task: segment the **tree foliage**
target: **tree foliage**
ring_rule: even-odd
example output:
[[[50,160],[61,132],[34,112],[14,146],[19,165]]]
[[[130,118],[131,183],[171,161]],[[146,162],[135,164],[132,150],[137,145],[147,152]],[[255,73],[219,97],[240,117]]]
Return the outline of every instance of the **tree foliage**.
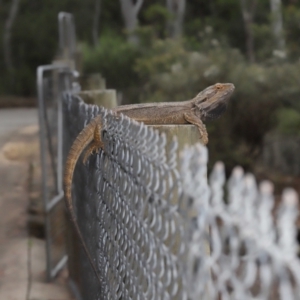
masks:
[[[0,93],[29,95],[35,93],[35,70],[38,65],[50,63],[56,53],[58,46],[57,14],[61,11],[74,13],[77,36],[83,52],[84,72],[100,72],[106,79],[109,88],[115,88],[123,94],[124,103],[159,101],[178,101],[194,97],[202,88],[217,82],[231,82],[235,84],[236,90],[228,111],[225,116],[218,121],[208,125],[211,140],[210,144],[211,154],[218,153],[218,157],[233,165],[239,163],[245,166],[250,164],[249,160],[259,152],[266,133],[271,130],[289,133],[295,132],[299,126],[299,106],[300,88],[299,83],[300,69],[300,46],[298,39],[300,32],[300,3],[296,0],[282,1],[282,11],[286,53],[277,49],[273,37],[270,0],[261,0],[257,1],[248,30],[252,34],[255,63],[249,61],[247,54],[247,37],[240,0],[211,0],[186,1],[185,13],[182,31],[183,35],[179,38],[170,38],[168,28],[174,15],[168,9],[165,0],[144,0],[138,15],[138,26],[133,33],[140,43],[134,45],[127,42],[127,33],[119,1],[101,0],[101,11],[97,31],[100,37],[98,43],[92,38],[95,32],[94,17],[96,0],[65,0],[57,1],[21,0],[19,10],[12,29],[11,42],[12,55],[15,66],[12,84],[3,60],[0,60]],[[3,40],[4,24],[9,12],[11,1],[3,0],[0,9],[0,34]]]
[[[58,1],[46,0],[42,1],[36,0],[22,0],[12,30],[11,45],[12,51],[11,55],[16,66],[13,75],[15,79],[12,84],[7,84],[10,82],[5,62],[1,59],[0,64],[3,81],[0,85],[0,92],[28,95],[34,93],[35,70],[38,65],[49,63],[56,54],[58,37],[57,28],[57,15],[61,10],[74,13],[78,39],[88,45],[92,43],[95,30],[93,22],[96,0],[64,0]],[[217,40],[225,40],[233,48],[238,48],[243,55],[247,52],[245,44],[246,38],[243,22],[242,13],[239,1],[233,0],[216,0],[210,1],[201,0],[197,1],[187,1],[184,19],[183,38],[188,41],[190,48],[199,49],[202,45],[204,28],[210,27],[214,29],[214,35]],[[141,43],[142,48],[149,36],[161,39],[167,38],[167,25],[174,16],[167,10],[166,1],[160,0],[153,1],[145,0],[138,15],[139,25],[138,31],[144,39]],[[260,63],[272,58],[274,45],[271,37],[270,4],[269,0],[259,0],[253,18],[253,29],[255,44],[255,54]],[[101,13],[98,31],[100,36],[113,34],[113,37],[121,38],[126,36],[120,1],[101,0]],[[300,10],[298,1],[283,1],[283,16],[288,55],[289,59],[298,59],[300,46],[297,42],[299,34],[299,20]],[[3,41],[5,20],[8,16],[12,1],[3,0],[0,9],[0,35]],[[2,46],[0,50],[1,57],[4,57]]]

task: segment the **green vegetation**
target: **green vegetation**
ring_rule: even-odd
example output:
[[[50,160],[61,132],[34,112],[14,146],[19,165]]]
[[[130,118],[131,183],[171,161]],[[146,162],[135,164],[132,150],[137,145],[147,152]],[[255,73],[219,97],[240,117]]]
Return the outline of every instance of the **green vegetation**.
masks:
[[[99,40],[99,42],[96,47],[90,46],[87,44],[82,45],[82,49],[84,57],[84,67],[85,73],[101,72],[110,86],[120,91],[128,90],[128,87],[134,87],[134,83],[138,82],[137,74],[133,68],[133,66],[140,53],[139,49],[133,45],[127,43],[125,38],[121,36],[116,36],[112,34],[108,34],[102,36]]]
[[[279,109],[277,113],[278,125],[277,127],[279,131],[280,132],[287,135],[292,135],[299,134],[300,130],[300,112],[290,108],[281,108],[283,109]]]
[[[128,42],[119,1],[102,0],[99,30],[99,40],[96,45],[92,41],[92,34],[95,0],[80,1],[76,0],[50,1],[22,0],[12,31],[11,45],[14,68],[12,72],[7,71],[5,61],[0,62],[0,72],[2,80],[0,84],[0,94],[11,94],[31,95],[35,93],[35,70],[38,65],[50,63],[56,53],[58,45],[57,16],[58,11],[67,11],[74,14],[76,23],[77,35],[83,55],[84,73],[99,72],[106,78],[108,87],[117,89],[123,96],[123,103],[162,101],[178,101],[193,97],[206,86],[219,82],[231,82],[235,84],[236,90],[228,111],[219,121],[208,124],[211,141],[209,145],[211,156],[225,160],[228,165],[241,164],[246,167],[250,167],[252,158],[256,157],[262,147],[264,136],[271,130],[289,134],[299,133],[300,121],[300,84],[300,45],[298,41],[300,34],[300,3],[296,1],[283,1],[282,9],[285,43],[285,51],[276,48],[272,32],[270,6],[270,0],[258,0],[251,27],[254,43],[254,62],[248,59],[247,38],[239,0],[187,1],[183,27],[183,35],[179,38],[170,38],[167,24],[175,18],[167,9],[163,0],[151,1],[145,0],[138,16],[139,24],[135,32],[140,43],[133,44]],[[0,13],[3,18],[0,34],[2,37],[11,1],[3,1]]]

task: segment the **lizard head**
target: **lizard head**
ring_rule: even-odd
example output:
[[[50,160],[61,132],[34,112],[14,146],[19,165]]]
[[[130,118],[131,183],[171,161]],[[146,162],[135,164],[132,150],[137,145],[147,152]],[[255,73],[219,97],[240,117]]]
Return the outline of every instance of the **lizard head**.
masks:
[[[226,110],[228,102],[235,88],[233,84],[229,83],[218,83],[208,87],[197,95],[193,100],[194,102],[194,109],[197,114],[200,114],[200,118],[204,121],[216,119]]]

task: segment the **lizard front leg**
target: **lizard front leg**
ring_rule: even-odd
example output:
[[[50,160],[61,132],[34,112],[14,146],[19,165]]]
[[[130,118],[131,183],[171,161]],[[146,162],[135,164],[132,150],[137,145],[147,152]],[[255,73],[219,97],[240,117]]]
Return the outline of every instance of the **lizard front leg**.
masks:
[[[98,123],[94,130],[94,136],[93,140],[86,150],[84,155],[83,162],[85,164],[89,156],[94,153],[97,153],[101,147],[103,150],[103,143],[101,139],[101,127]]]
[[[205,124],[202,121],[202,120],[193,113],[191,112],[187,113],[184,113],[184,117],[187,122],[192,124],[196,126],[197,126],[198,129],[200,134],[200,138],[204,145],[206,145],[208,142],[208,135]]]

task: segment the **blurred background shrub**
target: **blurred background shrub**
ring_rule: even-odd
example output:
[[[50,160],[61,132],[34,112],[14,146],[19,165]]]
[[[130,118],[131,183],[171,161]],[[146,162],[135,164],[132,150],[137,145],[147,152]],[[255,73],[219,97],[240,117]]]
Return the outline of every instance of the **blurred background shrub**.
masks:
[[[51,63],[58,50],[57,15],[59,11],[67,11],[74,14],[77,34],[83,57],[83,69],[84,73],[99,72],[106,80],[108,88],[115,88],[122,96],[122,104],[159,101],[180,101],[192,98],[200,91],[206,87],[217,82],[231,82],[235,84],[236,90],[225,115],[217,121],[208,124],[210,140],[209,144],[211,160],[223,159],[229,169],[239,163],[247,170],[252,170],[261,165],[262,153],[269,147],[266,141],[269,134],[278,134],[277,139],[284,143],[285,137],[298,136],[300,120],[300,59],[300,4],[298,0],[282,1],[278,11],[272,10],[272,0],[228,0],[199,1],[171,0],[142,1],[140,7],[135,6],[137,2],[126,0],[133,4],[133,9],[124,9],[125,0],[116,1],[104,0],[70,0],[54,1],[23,0],[19,2],[15,18],[11,18],[12,7],[17,0],[2,0],[0,8],[1,21],[0,34],[3,45],[0,49],[0,54],[3,58],[0,62],[0,94],[5,95],[10,94],[28,96],[35,95],[35,70],[38,65]],[[279,33],[274,30],[276,26],[282,29]],[[7,54],[7,45],[9,50],[10,63]]]

